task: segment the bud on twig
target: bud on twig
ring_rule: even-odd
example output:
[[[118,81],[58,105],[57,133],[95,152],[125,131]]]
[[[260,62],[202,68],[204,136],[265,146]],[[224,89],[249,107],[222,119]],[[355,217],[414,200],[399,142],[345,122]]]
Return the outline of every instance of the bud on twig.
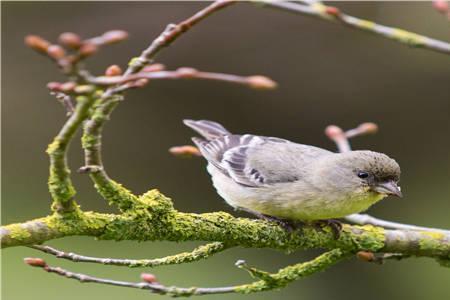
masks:
[[[194,156],[202,156],[198,148],[195,147],[190,145],[187,145],[183,146],[179,146],[171,147],[169,150],[169,152],[173,155],[177,157],[186,158],[190,158]]]
[[[156,283],[158,282],[156,276],[152,274],[146,273],[142,273],[141,275],[141,279],[146,282],[152,284]]]
[[[47,48],[47,52],[48,56],[56,60],[58,60],[62,59],[65,55],[66,54],[64,50],[61,46],[57,45],[51,45]]]
[[[80,36],[74,33],[70,32],[65,32],[60,35],[58,39],[59,43],[64,46],[71,49],[77,49],[81,46],[82,42]]]
[[[26,257],[28,258],[24,258],[24,262],[29,265],[35,267],[39,267],[43,268],[47,266],[46,262],[42,259],[40,258],[36,258]]]
[[[122,69],[117,65],[111,65],[106,69],[105,74],[107,76],[117,76],[122,75]]]
[[[339,127],[335,125],[330,125],[326,127],[325,132],[325,133],[327,137],[333,140],[344,137],[344,133],[342,129]]]
[[[80,47],[79,52],[80,56],[84,58],[90,56],[94,54],[98,51],[98,47],[95,44],[91,43],[85,43]]]
[[[331,6],[327,6],[325,9],[326,14],[330,15],[331,16],[337,17],[341,14],[340,10],[336,7]]]
[[[61,83],[57,82],[50,82],[48,83],[47,84],[47,88],[51,90],[52,91],[59,91],[61,86]]]
[[[29,47],[35,50],[43,53],[47,53],[47,50],[50,45],[50,43],[46,40],[36,35],[29,35],[25,37],[25,44]]]
[[[253,88],[256,89],[273,89],[277,87],[277,83],[267,77],[259,75],[254,75],[256,76],[250,76],[246,78],[247,83]]]
[[[378,130],[378,126],[374,123],[369,122],[365,123],[362,123],[362,124],[358,126],[358,128],[360,131],[365,133],[368,134],[376,133]]]
[[[358,251],[356,255],[358,259],[363,260],[361,261],[372,262],[375,260],[375,257],[374,253],[366,251]]]
[[[111,30],[113,31],[108,31],[103,34],[102,37],[104,41],[105,44],[110,44],[119,42],[124,40],[127,39],[128,35],[129,34],[125,31],[121,30]]]
[[[449,5],[448,1],[442,0],[434,0],[432,3],[433,6],[435,10],[436,10],[440,13],[445,14],[449,11]]]

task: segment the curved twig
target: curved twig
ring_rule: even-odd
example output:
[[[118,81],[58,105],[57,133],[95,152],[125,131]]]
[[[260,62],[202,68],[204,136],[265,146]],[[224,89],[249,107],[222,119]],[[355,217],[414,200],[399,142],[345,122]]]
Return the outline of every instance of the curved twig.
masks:
[[[344,219],[354,224],[365,225],[370,224],[368,225],[378,226],[391,229],[408,230],[423,231],[441,233],[450,235],[450,230],[438,229],[439,228],[426,227],[408,224],[404,224],[380,219],[373,217],[367,214],[353,214],[345,217]]]
[[[305,4],[294,3],[296,2],[264,0],[258,0],[253,2],[257,4],[261,3],[266,7],[278,9],[294,13],[310,16],[317,17],[323,20],[332,21],[336,21],[341,24],[352,28],[376,34],[381,36],[401,43],[413,47],[428,49],[439,53],[450,54],[450,43],[442,41],[401,29],[382,25],[373,22],[348,15],[341,12],[338,8],[324,5],[319,1],[301,1]]]
[[[45,271],[83,282],[88,282],[149,290],[155,293],[177,297],[186,296],[232,293],[241,293],[246,294],[276,289],[283,287],[298,279],[312,275],[332,266],[343,259],[350,256],[338,249],[334,249],[321,255],[310,261],[293,265],[279,270],[278,272],[273,274],[247,267],[240,262],[236,265],[249,271],[251,275],[261,280],[248,284],[223,287],[213,287],[209,288],[203,287],[193,287],[185,288],[173,286],[166,286],[155,281],[155,277],[151,282],[127,282],[95,277],[84,274],[71,272],[62,268],[49,266],[42,259],[36,258],[28,258],[24,261],[32,266],[43,268]],[[262,274],[266,276],[259,276]]]
[[[124,259],[102,258],[79,255],[75,253],[62,251],[49,246],[41,245],[31,245],[29,247],[43,252],[49,254],[57,256],[55,257],[66,259],[75,262],[80,262],[97,263],[107,265],[111,265],[133,267],[154,267],[192,262],[207,258],[228,248],[224,243],[218,242],[215,242],[200,246],[189,252],[185,252],[160,258],[152,259]]]

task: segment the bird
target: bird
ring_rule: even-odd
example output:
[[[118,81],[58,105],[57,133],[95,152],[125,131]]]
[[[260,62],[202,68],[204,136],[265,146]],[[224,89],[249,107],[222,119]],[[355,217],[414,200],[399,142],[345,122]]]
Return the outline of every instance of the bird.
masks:
[[[207,168],[217,193],[230,205],[237,210],[245,211],[264,219],[285,223],[290,221],[311,222],[332,221],[352,214],[364,211],[377,202],[390,195],[403,197],[398,183],[400,179],[400,166],[396,161],[385,154],[366,150],[361,150],[337,153],[314,146],[296,143],[285,139],[248,134],[232,134],[219,123],[207,120],[196,120],[184,119],[183,123],[198,133],[202,137],[193,137],[192,140],[208,163]]]

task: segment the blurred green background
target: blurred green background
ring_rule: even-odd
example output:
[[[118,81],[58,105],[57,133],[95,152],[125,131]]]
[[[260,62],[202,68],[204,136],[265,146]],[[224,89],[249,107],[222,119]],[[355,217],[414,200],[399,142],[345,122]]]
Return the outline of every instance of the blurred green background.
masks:
[[[138,194],[156,187],[172,198],[178,210],[193,212],[227,211],[235,214],[213,190],[202,159],[183,160],[172,157],[167,150],[170,146],[190,143],[193,132],[181,124],[182,118],[204,118],[221,122],[233,132],[263,134],[333,149],[334,145],[323,136],[323,128],[332,123],[349,128],[367,120],[378,123],[381,131],[375,136],[357,138],[353,148],[384,152],[397,159],[402,167],[403,199],[388,199],[371,208],[370,213],[381,218],[436,227],[450,228],[449,173],[449,135],[450,65],[448,56],[423,50],[415,50],[379,37],[315,19],[257,7],[243,3],[220,12],[194,28],[157,58],[171,69],[186,66],[208,71],[225,72],[246,75],[265,74],[280,83],[278,90],[264,92],[220,82],[192,81],[154,81],[146,88],[129,92],[128,97],[114,113],[104,133],[104,161],[110,175]],[[171,22],[182,20],[203,7],[206,3],[152,2],[2,3],[2,224],[18,222],[46,215],[49,211],[50,199],[46,187],[48,160],[44,150],[65,120],[64,110],[45,88],[45,83],[63,79],[53,64],[22,45],[25,34],[38,34],[54,41],[61,32],[74,31],[88,38],[113,28],[130,31],[130,39],[125,43],[104,49],[87,64],[97,75],[113,62],[125,66],[129,58],[136,55]],[[26,247],[2,250],[2,295],[4,300],[27,299],[147,299],[151,296],[145,291],[80,283],[27,267],[21,262],[24,256],[43,256],[52,264],[93,275],[132,281],[139,280],[140,271],[155,273],[160,281],[167,284],[209,286],[226,285],[250,282],[249,276],[233,266],[236,259],[246,259],[248,263],[270,271],[309,258],[312,253],[299,252],[288,255],[270,250],[234,249],[197,263],[146,270],[72,263],[47,256]],[[352,260],[341,264],[324,273],[294,283],[280,291],[260,294],[205,296],[209,299],[448,299],[450,274],[430,259],[412,259],[401,262],[390,262],[382,266]],[[449,22],[433,10],[430,3],[360,3],[336,3],[349,13],[445,40],[449,39]],[[198,243],[146,243],[97,241],[91,238],[73,237],[48,242],[59,248],[93,256],[151,258],[191,249]],[[74,172],[73,179],[78,189],[78,201],[84,210],[113,211],[94,191],[88,177]],[[70,150],[70,164],[74,170],[83,164],[78,139]]]

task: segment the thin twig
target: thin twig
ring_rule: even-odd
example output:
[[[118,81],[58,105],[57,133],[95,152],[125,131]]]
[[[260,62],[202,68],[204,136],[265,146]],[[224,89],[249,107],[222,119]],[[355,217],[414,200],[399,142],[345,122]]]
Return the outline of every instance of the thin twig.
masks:
[[[127,76],[107,76],[93,77],[88,79],[91,84],[100,85],[111,85],[128,83],[142,79],[147,79],[151,80],[160,79],[190,79],[190,78],[211,80],[222,81],[240,84],[259,89],[271,89],[276,87],[276,83],[267,77],[258,75],[254,76],[247,76],[247,77],[230,74],[208,72],[204,72],[191,68],[180,68],[180,69],[173,71],[143,72],[138,73]]]
[[[264,276],[257,276],[259,280],[253,283],[233,286],[204,288],[206,287],[191,287],[187,288],[172,286],[166,286],[157,282],[127,282],[95,277],[80,273],[76,273],[57,267],[53,267],[46,264],[45,261],[39,258],[25,258],[24,261],[31,266],[38,267],[50,273],[84,282],[88,282],[140,289],[146,289],[159,294],[174,296],[188,296],[231,293],[241,293],[246,294],[259,292],[281,288],[298,279],[312,275],[332,266],[350,255],[338,249],[334,249],[321,255],[310,261],[286,267],[272,274],[252,268],[252,274],[267,274]],[[241,264],[237,265],[242,268],[248,268]],[[152,276],[153,280],[157,279]]]
[[[147,65],[151,64],[156,55],[164,48],[170,45],[181,35],[189,30],[195,25],[214,13],[235,3],[237,1],[229,0],[222,0],[214,2],[187,19],[177,24],[171,24],[167,25],[164,31],[141,53],[139,57],[133,58],[130,62],[127,69],[123,75],[125,77],[139,72]],[[108,89],[103,96],[106,98],[120,91],[120,87]]]
[[[373,217],[367,214],[353,214],[345,217],[344,219],[354,224],[363,225],[368,225],[379,226],[384,228],[404,230],[424,231],[431,232],[443,233],[448,235],[450,234],[450,230],[440,229],[436,228],[419,226],[389,221],[384,220]]]
[[[309,16],[317,17],[323,20],[332,21],[336,21],[341,24],[349,27],[376,34],[412,47],[418,47],[446,54],[450,54],[450,43],[431,38],[401,29],[378,24],[374,22],[362,19],[345,14],[335,7],[327,6],[318,1],[303,1],[304,4],[284,1],[258,0],[254,4],[263,4],[268,7],[284,10],[289,12],[301,14]]]
[[[185,252],[161,258],[151,259],[125,259],[103,258],[85,256],[70,252],[65,252],[49,246],[39,245],[32,245],[31,248],[50,254],[55,255],[56,257],[65,259],[76,262],[80,262],[97,263],[107,265],[112,265],[134,267],[153,267],[176,264],[187,263],[205,259],[228,248],[223,242],[213,242],[196,248],[190,252]]]

